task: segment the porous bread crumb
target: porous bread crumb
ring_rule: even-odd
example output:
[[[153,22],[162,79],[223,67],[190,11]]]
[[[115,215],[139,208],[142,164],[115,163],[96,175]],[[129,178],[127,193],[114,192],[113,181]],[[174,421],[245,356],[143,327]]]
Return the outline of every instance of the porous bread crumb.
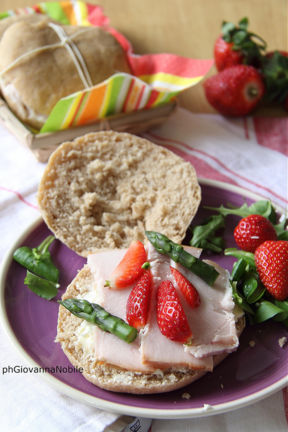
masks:
[[[185,392],[181,395],[182,399],[190,400],[189,399],[191,398],[191,394],[187,392]]]
[[[192,165],[170,151],[147,140],[130,134],[109,131],[89,134],[72,141],[62,144],[51,156],[39,186],[38,195],[39,208],[45,221],[56,237],[79,254],[84,256],[101,249],[125,248],[134,240],[145,241],[145,230],[154,230],[165,234],[175,242],[181,242],[185,235],[186,231],[198,208],[202,196],[195,171]]]

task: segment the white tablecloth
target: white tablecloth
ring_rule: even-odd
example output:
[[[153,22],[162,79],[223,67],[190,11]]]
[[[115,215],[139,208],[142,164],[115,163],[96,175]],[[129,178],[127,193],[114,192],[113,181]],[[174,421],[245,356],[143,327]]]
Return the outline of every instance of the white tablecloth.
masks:
[[[142,135],[153,141],[189,158],[195,167],[199,177],[214,179],[237,185],[271,199],[274,203],[286,209],[288,205],[287,189],[288,118],[271,119],[254,118],[229,120],[217,115],[197,115],[179,108],[165,124]],[[20,373],[3,373],[5,366],[28,365],[15,348],[2,327],[0,331],[1,368],[0,393],[1,432],[40,432],[75,431],[80,432],[121,431],[131,419],[104,412],[81,403],[59,393],[37,375]],[[37,162],[33,154],[16,140],[7,130],[0,126],[1,157],[0,162],[0,210],[1,230],[0,257],[1,261],[12,244],[28,225],[39,216],[36,199],[37,189],[45,164]],[[275,394],[248,407],[226,413],[204,418],[184,420],[152,420],[141,420],[126,429],[146,432],[150,428],[151,432],[170,431],[223,432],[227,431],[282,432],[287,431],[288,403],[288,395],[286,390],[280,390]]]

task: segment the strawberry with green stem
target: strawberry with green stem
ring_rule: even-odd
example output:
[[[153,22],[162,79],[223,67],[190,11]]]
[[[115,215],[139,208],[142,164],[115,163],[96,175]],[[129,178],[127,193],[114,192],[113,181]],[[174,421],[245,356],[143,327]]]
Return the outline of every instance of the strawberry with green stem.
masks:
[[[266,49],[266,42],[261,37],[254,33],[248,31],[248,25],[249,23],[248,18],[244,17],[239,21],[238,25],[234,25],[233,23],[224,21],[222,24],[221,34],[217,39],[214,46],[214,54],[215,64],[218,71],[221,71],[229,67],[241,64],[251,65],[258,67],[261,63],[262,56]]]
[[[237,65],[225,69],[217,74],[210,77],[203,84],[206,97],[211,106],[224,116],[244,116],[250,114],[259,104],[265,92],[265,88],[262,76],[254,67],[246,65]]]

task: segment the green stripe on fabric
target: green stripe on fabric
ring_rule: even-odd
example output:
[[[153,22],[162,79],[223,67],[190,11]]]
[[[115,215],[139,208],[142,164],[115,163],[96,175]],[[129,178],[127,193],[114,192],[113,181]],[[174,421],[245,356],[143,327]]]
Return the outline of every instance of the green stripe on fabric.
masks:
[[[8,17],[12,15],[8,12],[1,12],[0,15],[0,20]]]
[[[63,99],[61,101],[56,104],[54,108],[51,112],[47,120],[43,126],[40,131],[40,133],[53,132],[61,129],[62,125],[64,122],[65,118],[71,107],[73,103],[75,98],[71,98]]]
[[[44,2],[39,4],[40,6],[45,12],[48,16],[57,21],[58,21],[63,24],[70,24],[69,20],[67,16],[63,10],[61,6],[61,3],[57,2]]]
[[[123,82],[125,78],[122,76],[115,76],[112,81],[109,96],[109,101],[107,105],[105,115],[108,116],[114,114],[117,103],[118,98]]]

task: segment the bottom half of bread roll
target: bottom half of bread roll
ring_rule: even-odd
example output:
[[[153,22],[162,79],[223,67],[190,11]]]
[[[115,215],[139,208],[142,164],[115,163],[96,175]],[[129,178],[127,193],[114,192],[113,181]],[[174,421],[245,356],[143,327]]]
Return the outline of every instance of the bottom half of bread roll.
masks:
[[[77,331],[83,320],[75,316],[62,306],[60,306],[59,311],[56,342],[59,342],[64,352],[73,366],[83,370],[83,376],[89,381],[99,387],[110,391],[131,393],[136,394],[144,394],[161,393],[175,390],[183,387],[197,380],[207,373],[206,371],[194,370],[187,367],[171,367],[165,370],[157,369],[147,372],[140,372],[123,369],[111,364],[98,360],[90,348],[79,344]],[[77,275],[68,287],[62,299],[75,297],[80,298],[86,294],[90,289],[93,282],[93,276],[87,264]],[[245,319],[243,315],[236,323],[238,337],[241,334],[245,326]],[[228,354],[224,353],[219,355],[214,356],[213,360],[214,367],[224,360]]]

